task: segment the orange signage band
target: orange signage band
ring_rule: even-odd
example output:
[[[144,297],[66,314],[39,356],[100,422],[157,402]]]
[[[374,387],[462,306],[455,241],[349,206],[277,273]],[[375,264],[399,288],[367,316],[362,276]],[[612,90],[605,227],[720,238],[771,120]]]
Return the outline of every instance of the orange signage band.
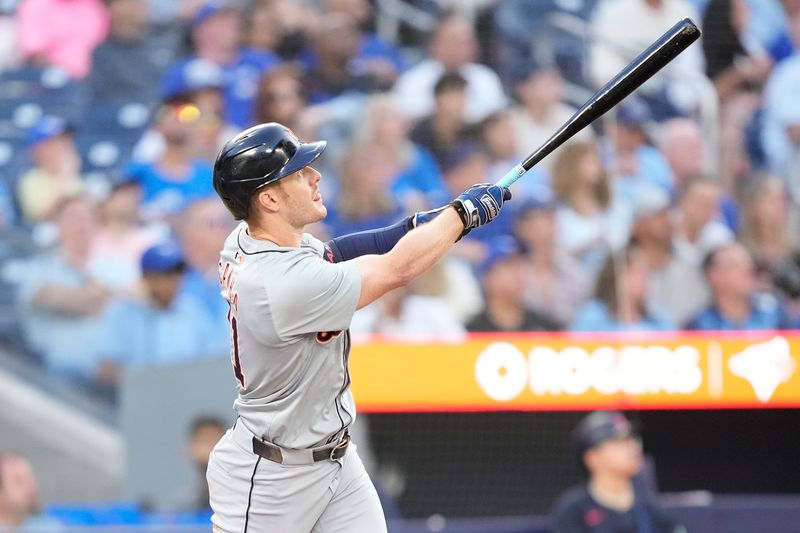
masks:
[[[758,331],[754,332],[692,332],[601,334],[473,334],[444,342],[415,342],[406,338],[401,342],[383,338],[356,338],[350,363],[353,393],[360,412],[524,411],[616,409],[683,409],[800,408],[800,331]]]

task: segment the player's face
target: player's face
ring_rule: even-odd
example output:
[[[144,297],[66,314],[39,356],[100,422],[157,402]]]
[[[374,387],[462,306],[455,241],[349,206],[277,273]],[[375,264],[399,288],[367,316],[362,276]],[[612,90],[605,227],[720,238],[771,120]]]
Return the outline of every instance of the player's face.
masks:
[[[643,460],[640,440],[631,436],[627,436],[614,439],[609,439],[596,447],[588,454],[594,454],[591,463],[590,469],[596,472],[600,470],[623,477],[633,477],[641,470]]]
[[[3,482],[0,491],[0,506],[10,510],[17,514],[25,515],[37,512],[38,508],[38,490],[32,467],[27,460],[17,457],[11,457],[5,459],[0,466]]]
[[[321,221],[327,214],[319,187],[321,174],[312,167],[308,166],[280,180],[277,185],[284,193],[281,197],[281,211],[286,220],[294,227],[301,228],[309,224]]]

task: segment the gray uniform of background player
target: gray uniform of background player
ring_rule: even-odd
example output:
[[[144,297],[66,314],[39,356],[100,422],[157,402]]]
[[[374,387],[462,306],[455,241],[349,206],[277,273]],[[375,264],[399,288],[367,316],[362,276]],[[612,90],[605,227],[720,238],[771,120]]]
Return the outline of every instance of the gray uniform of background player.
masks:
[[[215,512],[212,520],[218,529],[233,532],[332,532],[379,533],[386,530],[379,499],[352,444],[343,459],[299,465],[279,464],[252,454],[252,434],[286,449],[315,448],[335,441],[355,419],[355,407],[349,388],[350,379],[347,364],[350,348],[348,327],[362,291],[360,273],[349,263],[331,263],[324,259],[325,247],[320,241],[305,233],[300,248],[283,248],[269,242],[250,238],[243,222],[228,237],[221,255],[220,270],[224,296],[229,303],[234,345],[232,359],[240,390],[235,406],[240,418],[212,452],[208,472],[211,502]]]

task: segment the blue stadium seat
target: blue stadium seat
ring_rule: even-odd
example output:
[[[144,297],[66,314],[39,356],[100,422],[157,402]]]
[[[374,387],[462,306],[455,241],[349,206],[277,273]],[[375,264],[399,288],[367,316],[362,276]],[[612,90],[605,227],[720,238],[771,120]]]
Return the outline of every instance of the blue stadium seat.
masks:
[[[134,146],[150,123],[150,110],[146,105],[137,103],[94,105],[86,111],[82,125],[77,132],[76,139],[84,164],[83,171],[108,173],[121,168],[129,160]]]
[[[46,510],[46,515],[55,519],[67,526],[89,525],[94,526],[129,525],[141,525],[145,523],[144,515],[134,502],[107,502],[105,503],[94,503],[78,505],[51,505]]]

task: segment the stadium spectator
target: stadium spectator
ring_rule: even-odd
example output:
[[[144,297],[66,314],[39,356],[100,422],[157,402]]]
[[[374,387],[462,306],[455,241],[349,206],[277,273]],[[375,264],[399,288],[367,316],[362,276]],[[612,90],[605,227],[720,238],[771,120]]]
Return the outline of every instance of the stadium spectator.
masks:
[[[706,67],[706,74],[714,84],[723,106],[742,93],[750,93],[754,95],[768,76],[772,65],[772,61],[758,43],[751,39],[747,39],[745,35],[749,17],[749,8],[745,0],[710,0],[707,5],[703,14],[703,37],[702,44]],[[737,99],[737,106],[744,104],[743,100]]]
[[[271,70],[262,77],[258,87],[255,111],[255,120],[256,124],[275,122],[285,125],[301,138],[313,138],[315,129],[306,125],[308,121],[304,120],[308,114],[304,112],[307,102],[305,91],[300,71],[295,66],[288,64],[283,64]]]
[[[17,187],[18,200],[24,220],[29,224],[33,224],[51,219],[63,199],[80,194],[84,188],[84,183],[79,173],[81,161],[76,148],[71,127],[67,122],[58,117],[46,116],[36,123],[26,136],[26,143],[33,166],[21,177]]]
[[[566,251],[578,260],[584,269],[594,278],[600,270],[608,252],[620,250],[626,243],[629,237],[630,215],[627,207],[613,197],[608,175],[602,165],[597,145],[593,142],[575,142],[565,146],[554,163],[552,179],[552,187],[559,204],[556,214],[556,224],[557,240]]]
[[[660,35],[680,20],[686,17],[698,22],[701,18],[690,0],[609,0],[598,3],[590,24],[593,31],[593,39],[589,51],[588,62],[591,81],[598,88],[605,84],[640,53],[652,44],[654,36]],[[687,49],[638,92],[656,106],[653,110],[658,119],[675,115],[679,111],[689,111],[695,102],[685,103],[674,96],[680,94],[693,94],[691,83],[704,74],[701,47],[695,46]]]
[[[21,54],[18,45],[17,29],[18,25],[16,14],[17,5],[16,1],[0,5],[0,72],[17,68],[21,62]]]
[[[785,319],[784,313],[776,298],[772,294],[758,292],[753,259],[745,247],[735,241],[718,247],[707,254],[703,262],[703,270],[712,293],[711,304],[687,323],[686,329],[693,330],[768,330],[783,327]]]
[[[92,64],[87,81],[91,100],[95,103],[121,103],[132,102],[151,103],[156,102],[158,97],[157,90],[164,71],[172,58],[165,50],[159,49],[149,33],[149,15],[146,0],[105,0],[110,17],[110,28],[107,38],[95,48],[92,55]]]
[[[389,292],[372,304],[360,310],[354,314],[350,329],[353,335],[378,335],[406,342],[459,341],[465,332],[464,326],[460,323],[448,307],[438,298],[428,295],[418,294],[412,287],[402,287]]]
[[[614,191],[617,198],[629,205],[635,205],[641,190],[653,186],[661,187],[671,194],[674,189],[673,178],[667,161],[659,151],[648,143],[648,137],[645,129],[651,118],[650,112],[643,100],[632,97],[627,99],[616,108],[615,120],[609,121],[606,125],[610,151],[611,163],[618,178],[614,181]]]
[[[458,144],[446,153],[441,165],[445,184],[451,198],[457,195],[459,190],[469,187],[468,183],[482,183],[489,182],[491,178],[489,174],[491,160],[484,146],[477,142],[468,140]],[[481,258],[484,244],[489,244],[495,237],[512,234],[513,212],[509,210],[500,214],[493,222],[491,226],[479,228],[477,231],[471,232],[461,240],[461,244],[455,247],[454,251],[458,253],[466,252],[467,256],[473,260]],[[473,252],[467,252],[468,247],[474,248]]]
[[[82,382],[92,381],[98,360],[97,344],[86,340],[98,338],[102,328],[101,315],[110,297],[110,291],[91,276],[88,263],[93,240],[96,234],[95,208],[86,198],[77,197],[62,201],[55,216],[58,227],[59,243],[55,250],[32,257],[26,265],[18,290],[24,336],[29,349],[42,358],[47,368],[62,376]]]
[[[206,479],[206,474],[210,454],[214,447],[224,434],[228,425],[220,419],[209,416],[200,416],[192,421],[186,446],[187,454],[194,468],[197,480],[192,499],[187,510],[200,511],[211,511],[209,502],[208,485]]]
[[[678,257],[674,250],[672,239],[672,222],[670,216],[671,201],[666,192],[660,188],[650,187],[641,194],[633,212],[632,240],[645,256],[650,271],[648,282],[646,299],[648,308],[659,308],[673,324],[683,324],[706,305],[709,300],[709,292],[699,265],[687,262]]]
[[[108,31],[109,19],[107,11],[101,0],[26,0],[20,4],[17,12],[19,45],[23,56],[26,60],[37,66],[54,66],[62,68],[75,79],[81,79],[90,72],[92,51],[105,37]]]
[[[691,264],[700,265],[708,251],[733,240],[734,236],[730,229],[717,218],[720,208],[722,191],[718,182],[704,177],[697,177],[687,183],[679,199],[675,222],[673,242],[675,251],[679,258]]]
[[[374,9],[371,2],[367,0],[326,0],[325,4],[329,13],[344,13],[353,18],[360,30],[359,51],[355,59],[355,70],[367,72],[378,81],[382,91],[391,89],[399,74],[406,69],[406,62],[397,47],[383,39],[376,33],[372,29],[374,25]]]
[[[707,150],[706,141],[700,128],[694,120],[686,118],[675,118],[663,122],[660,126],[660,134],[658,140],[658,149],[666,160],[673,178],[675,191],[680,191],[693,178],[703,175],[707,161]]]
[[[644,463],[640,438],[624,415],[618,412],[596,411],[583,418],[573,432],[573,445],[577,453],[578,460],[588,477],[587,482],[570,489],[560,496],[551,514],[553,533],[600,533],[606,531],[618,533],[678,533],[686,530],[665,513],[642,485],[640,478]]]
[[[353,92],[366,94],[376,92],[381,88],[381,82],[369,72],[355,70],[355,58],[359,51],[360,37],[356,23],[349,15],[342,13],[326,14],[310,38],[312,55],[304,77],[304,86],[307,92],[310,104],[321,104],[343,95]]]
[[[515,133],[511,115],[506,109],[492,114],[481,122],[478,128],[478,135],[491,160],[490,164],[489,175],[492,179],[496,180],[518,165],[522,158],[520,154],[520,145]],[[549,187],[549,181],[543,171],[539,169],[537,165],[527,173],[525,180],[517,181],[511,189],[517,202],[534,195],[544,187]]]
[[[440,165],[446,156],[448,151],[471,136],[471,129],[463,120],[463,112],[466,105],[466,80],[462,75],[456,72],[449,72],[442,75],[436,82],[433,89],[435,103],[432,114],[421,121],[412,130],[411,137],[413,141],[429,149],[434,155]]]
[[[466,103],[462,110],[464,120],[471,125],[506,106],[506,100],[499,77],[489,67],[474,62],[478,55],[478,44],[473,27],[468,20],[455,13],[450,13],[440,21],[431,39],[428,51],[429,57],[414,66],[402,74],[395,85],[393,92],[399,106],[410,119],[416,120],[430,114],[434,108],[434,86],[444,73],[458,71],[466,81]]]
[[[170,241],[164,241],[147,249],[141,257],[141,267],[145,294],[143,299],[121,298],[111,303],[104,314],[101,333],[99,337],[98,351],[102,359],[97,369],[96,378],[99,384],[113,389],[125,369],[169,365],[194,360],[213,355],[209,350],[215,343],[214,335],[218,330],[210,327],[208,316],[201,302],[190,295],[180,291],[186,267],[183,255],[177,243]]]
[[[649,307],[647,297],[650,270],[646,256],[639,247],[633,245],[618,253],[608,256],[597,280],[594,299],[578,310],[570,326],[572,331],[640,331],[673,329],[673,324],[656,310]]]
[[[472,332],[544,331],[556,331],[562,329],[560,324],[551,316],[528,309],[525,305],[524,295],[525,283],[525,272],[522,253],[516,241],[511,236],[495,240],[489,247],[488,254],[478,267],[478,272],[484,295],[485,306],[483,311],[469,321],[466,328]]]
[[[516,212],[514,223],[514,234],[522,245],[525,274],[525,303],[527,307],[542,314],[551,314],[559,323],[566,324],[570,322],[575,311],[584,303],[592,288],[591,279],[575,258],[565,252],[556,239],[555,211],[557,206],[549,192],[545,190],[523,203]]]
[[[60,524],[55,520],[41,515],[38,486],[33,468],[29,460],[24,456],[16,452],[6,451],[0,453],[0,531],[11,531],[45,533],[52,533],[62,531]]]
[[[328,205],[328,215],[323,222],[333,237],[345,234],[389,225],[398,221],[406,212],[391,194],[390,185],[399,171],[388,148],[353,146],[347,152],[341,162],[340,188],[334,203]]]
[[[514,127],[513,137],[520,148],[520,154],[526,154],[542,144],[568,119],[573,115],[576,109],[564,102],[564,82],[557,68],[549,65],[530,65],[523,73],[515,84],[515,93],[520,105],[512,107],[511,114]],[[561,150],[557,150],[537,165],[547,174],[551,173],[553,164]],[[594,136],[591,128],[584,128],[571,139],[577,141],[590,142]]]
[[[353,141],[369,150],[373,147],[383,151],[390,157],[389,162],[398,170],[390,183],[390,191],[408,211],[430,209],[447,203],[451,197],[445,186],[435,158],[429,150],[412,142],[409,138],[409,129],[407,120],[388,95],[373,95],[366,101],[362,113],[357,121],[359,126],[354,133]]]
[[[141,278],[140,259],[143,252],[157,240],[158,228],[144,226],[140,220],[141,188],[137,182],[132,180],[120,180],[112,185],[107,197],[100,203],[98,211],[98,228],[92,244],[89,262],[89,268],[100,282],[118,294],[135,294],[140,290],[139,283]]]
[[[198,139],[197,122],[200,117],[200,110],[192,103],[182,98],[177,98],[163,103],[156,114],[154,127],[163,137],[165,144],[164,150],[154,162],[133,163],[125,171],[127,176],[137,181],[142,186],[143,208],[147,220],[165,219],[183,210],[190,201],[214,195],[211,165],[198,159],[196,155]]]
[[[309,99],[313,104],[320,103],[350,90],[371,93],[391,89],[400,72],[404,69],[404,62],[398,52],[374,34],[365,34],[362,30],[362,21],[355,17],[363,15],[334,2],[332,8],[324,14],[311,35],[311,45],[301,56],[301,60],[308,74],[306,79],[311,85],[309,92]]]
[[[211,162],[224,143],[238,133],[239,129],[225,121],[224,72],[217,64],[204,59],[194,59],[184,63],[180,71],[165,79],[161,89],[161,97],[164,102],[188,103],[197,108],[197,112],[185,115],[184,119],[196,124],[193,130],[193,154],[203,161]],[[141,138],[134,149],[133,160],[150,163],[164,153],[166,143],[163,133],[156,128],[150,128]]]
[[[279,63],[280,59],[274,54],[240,46],[243,34],[239,12],[232,3],[218,2],[206,2],[192,16],[190,27],[190,36],[193,47],[193,55],[176,63],[167,72],[164,84],[170,84],[170,78],[181,77],[186,64],[195,59],[201,59],[209,61],[220,67],[224,74],[225,110],[225,120],[241,129],[252,125],[254,102],[258,81],[264,73]]]
[[[741,241],[748,249],[754,260],[760,286],[765,289],[771,288],[771,270],[777,264],[788,259],[795,247],[796,240],[793,236],[797,221],[783,183],[778,177],[764,177],[751,184],[748,191],[743,195],[744,202],[743,211],[744,218],[741,234]]]
[[[746,157],[744,129],[750,122],[761,101],[761,89],[772,67],[772,61],[765,50],[753,39],[746,38],[749,10],[746,0],[711,0],[705,10],[703,21],[703,47],[706,63],[706,73],[715,86],[720,102],[719,136],[720,142],[720,167],[718,172],[727,190],[734,190],[736,179],[750,171],[750,164]]]
[[[224,354],[229,351],[230,329],[227,319],[228,304],[220,295],[218,264],[219,260],[219,252],[223,247],[225,239],[233,229],[235,222],[218,198],[208,198],[192,201],[181,215],[177,223],[177,231],[187,266],[180,292],[185,293],[202,303],[208,317],[208,324],[215,329],[210,333],[206,352]]]
[[[798,157],[800,158],[800,104],[796,96],[795,89],[800,83],[800,20],[800,15],[796,15],[791,21],[792,36],[796,49],[794,54],[777,65],[769,77],[763,92],[763,126],[760,137],[770,170],[783,179],[789,188],[793,200],[797,202],[800,197]]]

